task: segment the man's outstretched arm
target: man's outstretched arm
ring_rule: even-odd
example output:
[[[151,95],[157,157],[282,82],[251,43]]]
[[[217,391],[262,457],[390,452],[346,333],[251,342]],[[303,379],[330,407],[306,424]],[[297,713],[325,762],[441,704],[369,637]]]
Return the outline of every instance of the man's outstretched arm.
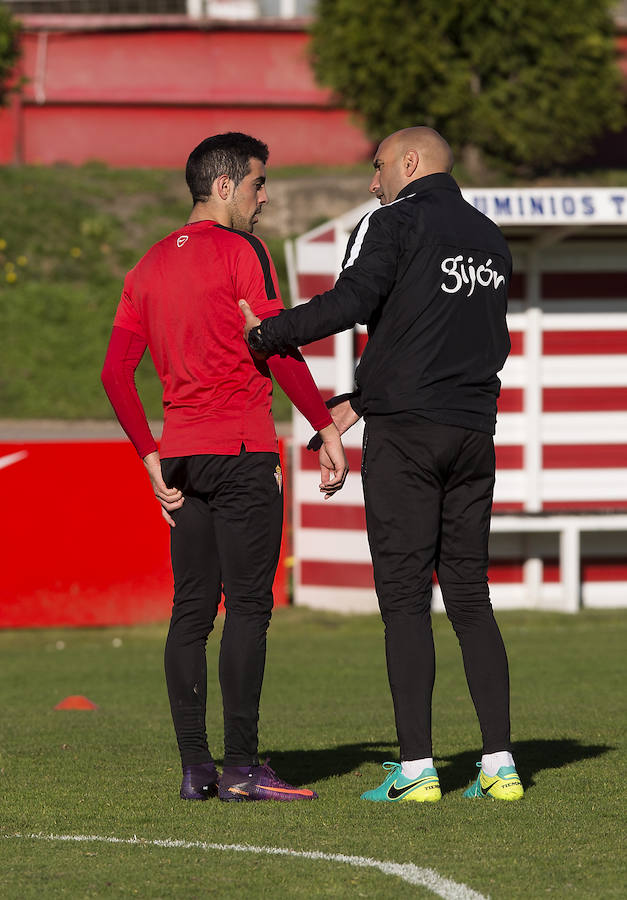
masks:
[[[389,295],[396,277],[399,248],[398,228],[376,213],[381,211],[376,210],[363,219],[351,236],[343,269],[334,287],[324,293],[315,296],[306,303],[281,312],[276,317],[265,319],[246,335],[252,350],[266,357],[274,353],[286,354],[290,347],[299,347],[350,328],[358,323],[367,324]]]

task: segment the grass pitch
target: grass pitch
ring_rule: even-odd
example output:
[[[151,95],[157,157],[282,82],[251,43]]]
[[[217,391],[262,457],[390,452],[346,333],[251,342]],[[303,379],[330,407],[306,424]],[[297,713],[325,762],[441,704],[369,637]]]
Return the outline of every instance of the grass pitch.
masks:
[[[0,633],[2,717],[0,731],[0,894],[3,898],[82,897],[198,898],[203,897],[433,897],[439,894],[389,873],[330,860],[211,849],[216,844],[341,854],[426,868],[461,886],[457,897],[523,898],[550,897],[612,898],[624,895],[620,856],[623,794],[621,745],[624,735],[622,660],[627,619],[626,611],[586,611],[574,617],[545,613],[506,613],[498,616],[510,655],[514,751],[527,796],[518,804],[463,799],[462,791],[474,778],[481,743],[454,635],[444,616],[433,616],[438,668],[434,701],[434,751],[444,795],[440,804],[367,804],[358,795],[382,780],[381,762],[398,757],[384,663],[382,625],[376,616],[343,617],[297,609],[277,609],[270,630],[260,729],[260,750],[284,779],[316,788],[321,799],[310,803],[222,804],[179,801],[180,773],[162,672],[165,626],[105,629],[8,631]],[[209,641],[208,737],[219,760],[222,740],[216,632]],[[53,706],[69,694],[83,694],[99,705],[98,711],[55,711]],[[133,843],[46,840],[32,835],[114,838]]]

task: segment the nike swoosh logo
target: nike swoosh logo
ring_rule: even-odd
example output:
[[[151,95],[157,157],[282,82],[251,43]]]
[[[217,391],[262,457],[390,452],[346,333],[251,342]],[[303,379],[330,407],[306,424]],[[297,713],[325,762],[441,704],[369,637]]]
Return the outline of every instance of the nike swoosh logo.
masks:
[[[401,788],[397,788],[395,784],[391,785],[386,795],[392,800],[397,799],[413,789],[422,783],[428,781],[428,779],[419,779]]]
[[[28,456],[27,450],[18,452],[0,457],[0,469],[8,467],[24,459]]]
[[[311,796],[313,792],[308,789],[300,789],[286,788],[272,787],[263,785],[259,787],[264,790],[279,793],[289,794],[307,797]]]
[[[299,789],[287,788],[273,787],[265,785],[260,785],[258,789],[275,793],[296,795],[306,797],[312,796],[313,792],[308,789]],[[248,791],[237,786],[233,786],[227,789],[231,792],[246,796],[250,795]]]
[[[497,778],[487,785],[485,785],[481,784],[481,790],[485,793],[489,792],[489,791],[494,785],[498,783],[499,778]]]

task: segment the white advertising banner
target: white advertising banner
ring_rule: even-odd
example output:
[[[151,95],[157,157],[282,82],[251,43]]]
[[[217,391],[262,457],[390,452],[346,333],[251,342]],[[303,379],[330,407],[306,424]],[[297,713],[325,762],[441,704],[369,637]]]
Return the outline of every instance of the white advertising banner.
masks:
[[[477,189],[463,188],[462,193],[465,199],[499,225],[562,225],[627,224],[627,188],[548,188],[507,188]]]

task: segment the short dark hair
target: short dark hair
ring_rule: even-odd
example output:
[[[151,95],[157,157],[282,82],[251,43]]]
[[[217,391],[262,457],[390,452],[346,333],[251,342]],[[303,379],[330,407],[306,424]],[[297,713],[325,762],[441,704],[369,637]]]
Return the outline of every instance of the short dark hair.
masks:
[[[210,196],[213,183],[218,176],[225,174],[238,185],[250,170],[250,158],[258,159],[265,165],[269,155],[268,145],[250,136],[237,131],[212,136],[205,139],[193,150],[188,159],[186,167],[186,180],[194,202],[205,200]]]

